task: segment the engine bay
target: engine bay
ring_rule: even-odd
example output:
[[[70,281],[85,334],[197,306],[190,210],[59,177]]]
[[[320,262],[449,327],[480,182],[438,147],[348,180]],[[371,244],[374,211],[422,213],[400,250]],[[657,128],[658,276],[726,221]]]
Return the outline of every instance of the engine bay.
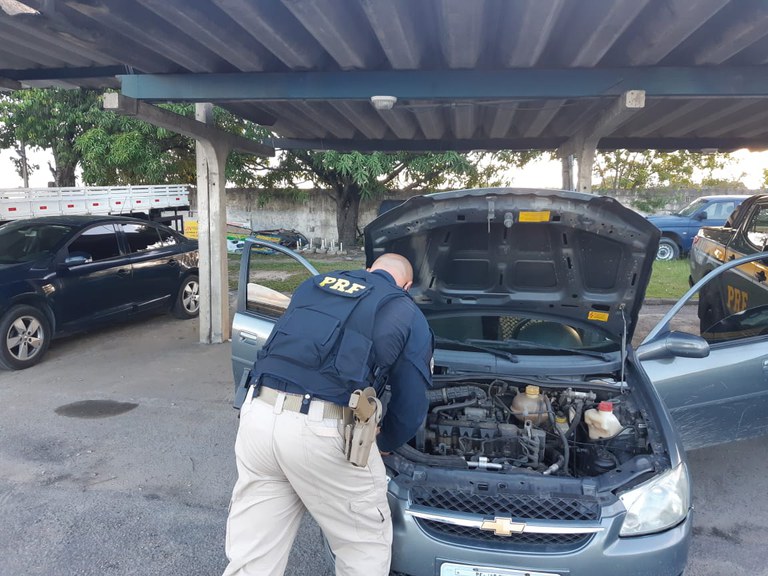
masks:
[[[448,461],[454,465],[461,458],[469,469],[504,472],[525,471],[547,475],[579,477],[593,477],[617,469],[624,463],[638,456],[652,454],[648,433],[648,426],[640,406],[629,388],[579,382],[572,386],[525,383],[496,379],[485,381],[465,381],[452,383],[428,391],[429,411],[424,423],[409,445],[435,464]]]

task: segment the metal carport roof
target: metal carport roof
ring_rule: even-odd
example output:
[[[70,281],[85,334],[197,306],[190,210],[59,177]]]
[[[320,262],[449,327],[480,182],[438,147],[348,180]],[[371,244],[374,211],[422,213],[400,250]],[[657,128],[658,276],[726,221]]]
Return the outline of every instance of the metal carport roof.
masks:
[[[119,74],[125,95],[152,100],[213,101],[268,127],[287,141],[277,145],[350,149],[441,149],[556,148],[590,124],[625,90],[646,90],[646,106],[602,136],[599,148],[765,148],[768,143],[768,3],[757,0],[234,0],[0,0],[0,78],[32,85],[119,86]],[[375,110],[368,97],[378,94],[394,95],[399,99],[392,110]]]
[[[123,94],[104,99],[110,108],[184,130],[198,140],[198,178],[201,230],[201,292],[211,299],[201,303],[201,342],[224,341],[229,335],[224,234],[224,161],[234,145],[265,153],[267,147],[222,136],[185,119],[183,126],[166,112],[144,102],[173,100],[215,103],[273,130],[278,137],[267,145],[285,148],[383,150],[557,149],[562,157],[578,156],[580,189],[589,190],[595,148],[729,149],[768,147],[768,2],[751,0],[0,0],[0,89],[40,86],[120,87]],[[398,102],[389,109],[372,106],[371,96],[394,96]],[[208,118],[209,108],[198,105],[197,119]],[[571,162],[564,161],[564,181],[571,179]]]

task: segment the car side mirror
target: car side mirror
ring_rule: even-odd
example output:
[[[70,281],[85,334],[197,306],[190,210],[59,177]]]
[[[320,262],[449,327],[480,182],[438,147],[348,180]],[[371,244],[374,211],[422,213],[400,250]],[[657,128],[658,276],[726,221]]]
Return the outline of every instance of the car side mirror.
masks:
[[[88,254],[84,253],[74,253],[67,257],[64,261],[64,265],[68,267],[76,266],[89,263],[93,261],[92,256]]]
[[[697,220],[701,221],[706,219],[707,217],[705,210],[694,215],[694,219]]]
[[[710,351],[709,343],[702,337],[683,332],[672,331],[652,341],[641,345],[637,350],[637,358],[640,360],[647,360],[672,357],[699,358],[703,358],[708,356]]]

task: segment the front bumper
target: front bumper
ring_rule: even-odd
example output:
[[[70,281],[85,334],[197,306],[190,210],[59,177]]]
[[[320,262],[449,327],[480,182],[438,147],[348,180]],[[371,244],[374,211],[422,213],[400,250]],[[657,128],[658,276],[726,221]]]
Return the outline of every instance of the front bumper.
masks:
[[[506,550],[503,537],[492,543],[457,537],[446,537],[429,529],[428,525],[408,513],[408,503],[389,492],[389,502],[392,513],[394,534],[392,572],[415,576],[439,576],[441,564],[447,562],[472,566],[514,569],[524,572],[530,571],[560,576],[593,576],[597,574],[620,574],[624,576],[679,576],[686,566],[691,536],[691,514],[679,525],[662,533],[622,539],[618,536],[624,512],[620,505],[605,509],[598,524],[603,530],[587,536],[571,546],[561,547],[544,544],[540,546],[527,546],[525,552],[511,544]]]

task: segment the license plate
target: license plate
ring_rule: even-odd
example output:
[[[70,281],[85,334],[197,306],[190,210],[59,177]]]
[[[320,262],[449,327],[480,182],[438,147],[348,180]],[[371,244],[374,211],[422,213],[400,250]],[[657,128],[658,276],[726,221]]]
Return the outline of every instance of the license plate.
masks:
[[[525,570],[520,570],[490,567],[477,566],[449,563],[442,563],[440,571],[440,576],[558,576],[557,574],[536,572]]]

